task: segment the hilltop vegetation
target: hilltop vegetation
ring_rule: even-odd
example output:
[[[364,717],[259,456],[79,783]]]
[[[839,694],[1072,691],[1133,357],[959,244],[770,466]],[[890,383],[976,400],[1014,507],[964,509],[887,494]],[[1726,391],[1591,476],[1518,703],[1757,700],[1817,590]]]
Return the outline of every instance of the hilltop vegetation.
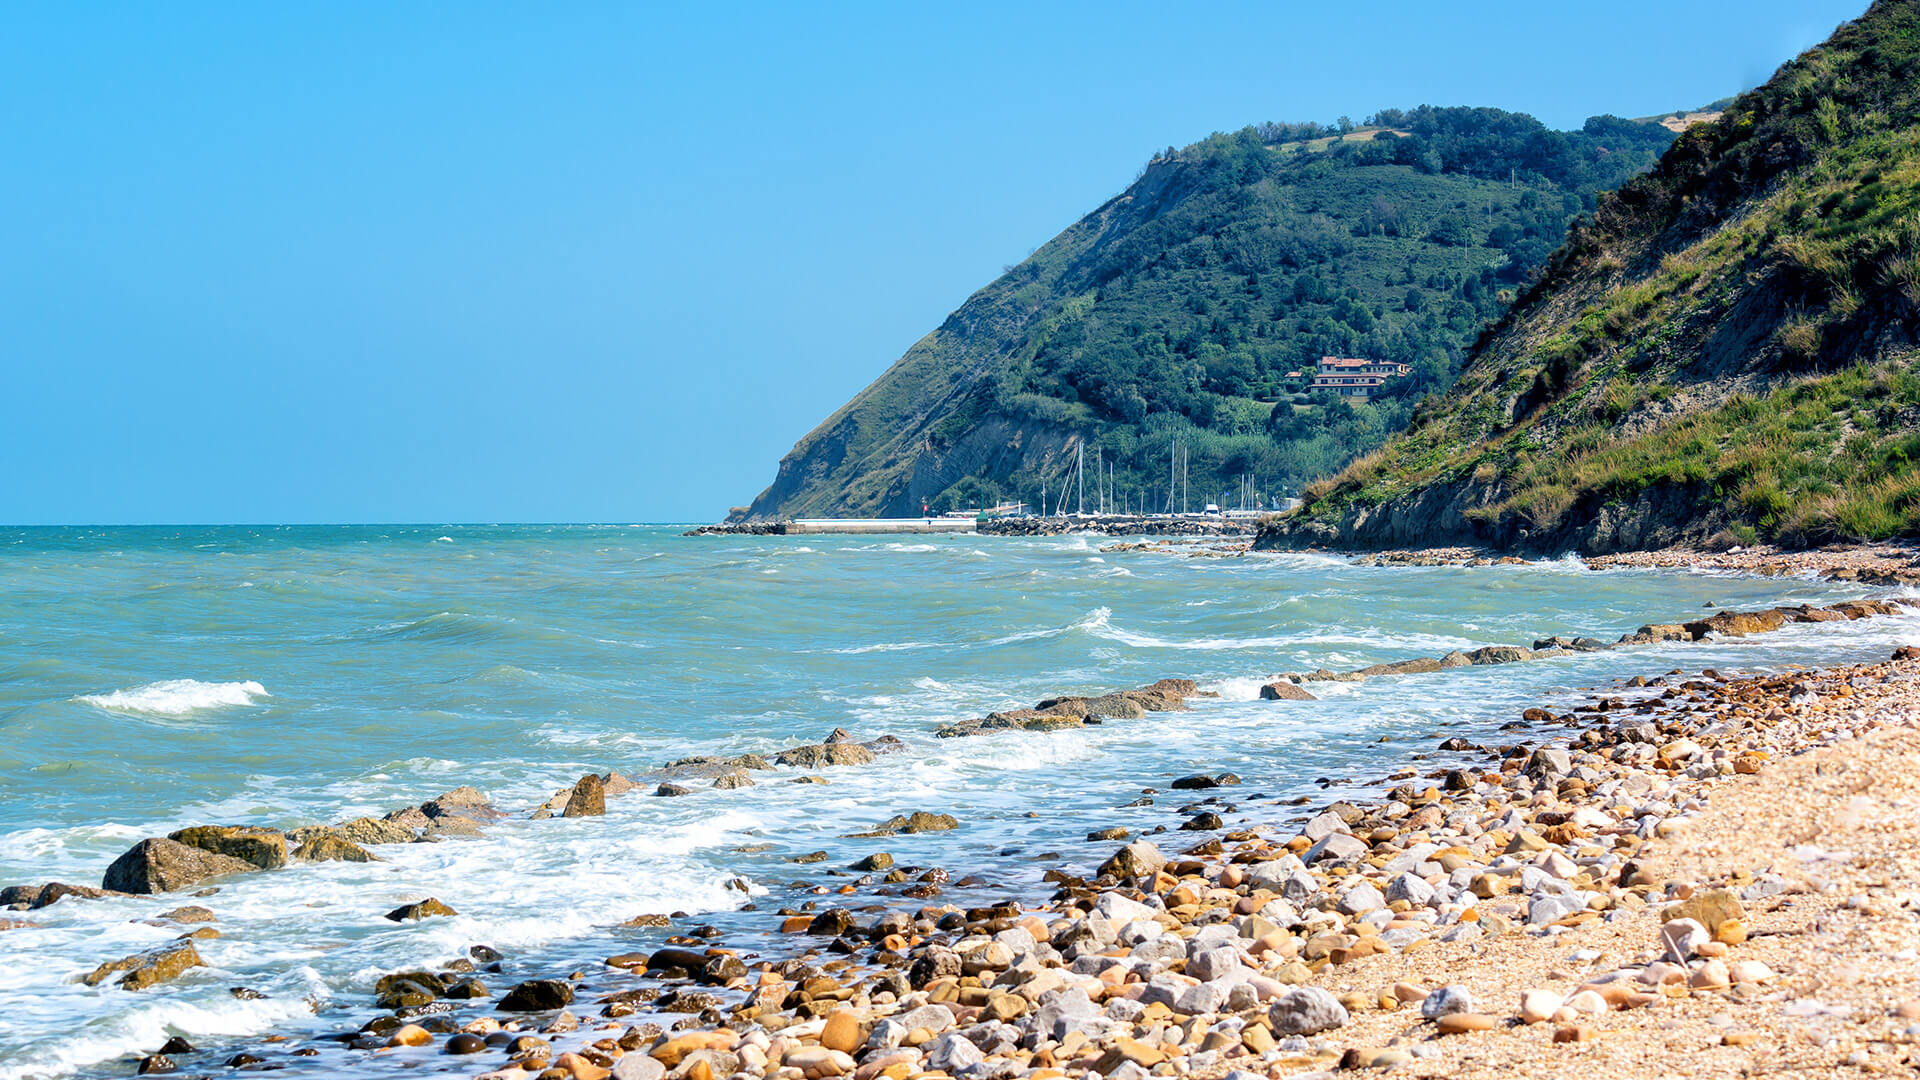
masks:
[[[1308,504],[1267,542],[1371,545],[1456,540],[1535,548],[1601,551],[1692,541],[1765,539],[1793,544],[1920,535],[1920,105],[1920,3],[1883,0],[1707,123],[1686,130],[1653,170],[1601,201],[1593,219],[1574,228],[1541,277],[1482,342],[1452,393],[1417,412],[1409,431],[1308,494]]]
[[[1573,133],[1551,131],[1528,116],[1489,109],[1423,107],[1382,112],[1365,125],[1263,124],[1154,156],[1135,183],[979,292],[862,393],[798,443],[750,511],[754,516],[917,513],[923,501],[940,508],[1037,497],[1043,483],[1057,493],[1076,443],[1116,467],[1116,487],[1133,504],[1163,505],[1169,446],[1184,444],[1196,503],[1234,489],[1245,472],[1269,495],[1331,472],[1405,425],[1418,399],[1452,386],[1471,342],[1531,278],[1565,235],[1567,223],[1657,157],[1674,136],[1658,124],[1598,116]],[[1409,363],[1414,372],[1368,404],[1305,397],[1297,373],[1329,353]]]

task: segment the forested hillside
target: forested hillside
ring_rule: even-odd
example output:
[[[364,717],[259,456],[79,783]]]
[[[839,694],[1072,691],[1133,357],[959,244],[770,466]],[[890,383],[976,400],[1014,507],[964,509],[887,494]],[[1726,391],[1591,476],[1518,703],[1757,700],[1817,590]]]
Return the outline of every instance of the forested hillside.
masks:
[[[1268,545],[1320,542],[1356,546],[1473,542],[1531,549],[1605,551],[1689,542],[1774,540],[1789,544],[1920,535],[1920,1],[1884,0],[1729,105],[1717,121],[1687,129],[1652,171],[1604,199],[1480,348],[1453,392],[1419,411],[1409,431],[1309,494],[1308,506],[1265,538]]]
[[[794,446],[774,482],[741,516],[892,515],[1037,497],[1043,483],[1056,493],[1077,443],[1116,468],[1116,488],[1133,504],[1163,505],[1170,445],[1183,444],[1195,502],[1233,496],[1244,473],[1269,497],[1331,472],[1405,425],[1416,400],[1452,386],[1471,342],[1529,281],[1578,215],[1593,209],[1597,197],[1648,166],[1674,137],[1657,123],[1596,116],[1576,132],[1552,132],[1530,117],[1491,108],[1423,108],[1382,112],[1364,125],[1268,124],[1157,154],[1127,190],[1063,232],[974,296],[869,387]],[[1290,372],[1307,371],[1322,354],[1406,362],[1414,371],[1367,404],[1310,398]]]

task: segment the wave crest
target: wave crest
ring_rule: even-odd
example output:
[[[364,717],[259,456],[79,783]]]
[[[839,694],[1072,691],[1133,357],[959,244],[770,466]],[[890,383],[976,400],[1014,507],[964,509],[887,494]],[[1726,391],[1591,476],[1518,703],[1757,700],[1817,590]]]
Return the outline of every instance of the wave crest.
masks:
[[[199,710],[254,705],[271,694],[257,681],[207,682],[191,679],[173,679],[108,693],[80,696],[75,700],[111,711],[168,716],[183,716]]]

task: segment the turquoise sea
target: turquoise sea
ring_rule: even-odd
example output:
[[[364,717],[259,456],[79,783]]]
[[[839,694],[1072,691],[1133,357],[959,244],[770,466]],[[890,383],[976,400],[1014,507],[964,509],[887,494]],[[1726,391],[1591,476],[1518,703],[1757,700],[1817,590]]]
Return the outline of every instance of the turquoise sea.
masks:
[[[1800,626],[1749,641],[1657,646],[1355,684],[1325,684],[1322,702],[1260,703],[1256,688],[1275,672],[1346,667],[1564,633],[1613,638],[1646,622],[1695,617],[1708,603],[1745,608],[1876,594],[1856,585],[1672,571],[1590,571],[1571,559],[1514,567],[1373,568],[1308,554],[1199,558],[1101,550],[1093,538],[683,537],[666,526],[355,526],[0,530],[0,886],[56,880],[97,885],[108,862],[140,839],[196,823],[306,825],[383,812],[471,783],[515,815],[480,840],[379,847],[382,863],[303,866],[231,879],[207,899],[223,936],[201,948],[209,968],[140,994],[75,981],[98,964],[171,939],[180,929],[146,922],[187,896],[77,901],[10,915],[38,925],[0,935],[0,1078],[131,1074],[131,1059],[179,1033],[201,1047],[254,1047],[270,1031],[305,1039],[365,1021],[378,974],[449,959],[479,941],[509,954],[493,985],[658,940],[614,925],[638,913],[685,911],[734,935],[766,930],[777,908],[854,879],[837,869],[876,849],[994,886],[947,889],[944,901],[1046,891],[1038,876],[1055,863],[1088,868],[1114,846],[1084,839],[1091,829],[1177,827],[1201,796],[1165,788],[1185,773],[1231,770],[1246,783],[1214,792],[1227,822],[1287,820],[1287,799],[1375,781],[1452,734],[1490,741],[1529,704],[1570,709],[1586,689],[1674,668],[1754,670],[1880,658],[1914,632],[1911,618]],[[821,739],[838,726],[863,739],[893,733],[910,746],[869,766],[825,769],[830,785],[793,784],[794,769],[758,774],[750,789],[612,799],[605,818],[529,821],[526,813],[586,771],[635,773],[688,754],[764,752]],[[1191,677],[1216,694],[1188,711],[1062,732],[937,741],[935,727],[1060,693],[1124,689],[1165,677]],[[376,1075],[452,1067],[445,1059],[336,1054],[279,1061],[306,1075]],[[915,808],[954,814],[955,831],[866,841],[843,836]],[[390,907],[437,896],[461,914],[402,926],[380,918]]]

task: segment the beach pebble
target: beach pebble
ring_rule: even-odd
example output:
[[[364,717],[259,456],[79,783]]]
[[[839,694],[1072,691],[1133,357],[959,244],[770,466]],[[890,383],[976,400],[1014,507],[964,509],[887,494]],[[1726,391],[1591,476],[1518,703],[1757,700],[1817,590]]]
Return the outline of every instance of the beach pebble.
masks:
[[[1559,994],[1550,990],[1540,989],[1531,989],[1522,994],[1519,1015],[1523,1022],[1530,1024],[1536,1024],[1548,1021],[1558,1012],[1565,1003],[1565,999]]]
[[[1471,993],[1466,986],[1454,984],[1429,993],[1421,1002],[1421,1016],[1432,1021],[1447,1015],[1473,1012],[1474,1003]]]
[[[1712,939],[1705,927],[1695,919],[1683,918],[1664,923],[1659,932],[1659,945],[1666,956],[1675,963],[1684,964],[1694,953],[1697,947]]]
[[[1484,1014],[1468,1012],[1458,1012],[1441,1016],[1436,1023],[1436,1028],[1439,1034],[1443,1035],[1493,1030],[1497,1023],[1494,1017]]]
[[[1344,1026],[1349,1018],[1347,1011],[1331,993],[1317,987],[1297,987],[1275,1000],[1269,1011],[1269,1022],[1274,1033],[1280,1035],[1309,1035]]]

